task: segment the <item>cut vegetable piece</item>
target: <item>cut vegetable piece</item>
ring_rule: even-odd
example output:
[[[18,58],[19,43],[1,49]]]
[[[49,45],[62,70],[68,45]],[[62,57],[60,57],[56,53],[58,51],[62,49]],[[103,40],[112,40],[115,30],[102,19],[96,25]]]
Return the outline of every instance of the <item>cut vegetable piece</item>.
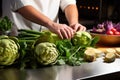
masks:
[[[115,48],[116,52],[115,54],[117,58],[120,58],[120,48]]]
[[[103,51],[93,47],[87,47],[87,50],[91,50],[94,51],[95,55],[96,53],[96,57],[101,57],[102,56],[104,52]]]
[[[116,50],[112,48],[107,48],[105,52],[106,53],[116,53]]]
[[[108,54],[107,52],[104,58],[104,62],[108,62],[109,63],[115,61],[116,55],[113,53],[109,52]]]
[[[115,52],[116,58],[120,58],[120,54],[116,53]]]
[[[120,48],[115,48],[116,52],[120,55]]]
[[[85,51],[84,56],[85,61],[92,62],[96,60],[96,53],[92,50],[89,49]]]

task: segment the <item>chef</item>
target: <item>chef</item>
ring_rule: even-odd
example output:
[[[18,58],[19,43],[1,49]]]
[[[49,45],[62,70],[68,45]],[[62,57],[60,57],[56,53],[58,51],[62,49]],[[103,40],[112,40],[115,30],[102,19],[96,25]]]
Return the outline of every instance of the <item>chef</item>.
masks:
[[[2,16],[8,16],[14,24],[11,31],[11,35],[17,35],[17,30],[20,29],[29,29],[33,30],[40,31],[48,29],[53,32],[57,34],[63,39],[68,39],[72,38],[75,32],[78,31],[85,31],[86,29],[86,27],[80,24],[79,25],[78,18],[78,13],[76,5],[76,0],[3,0],[2,3],[3,7],[2,5],[3,11]],[[58,13],[60,7],[63,12],[64,12],[66,17],[69,24],[69,25],[64,24],[60,23],[59,24]]]

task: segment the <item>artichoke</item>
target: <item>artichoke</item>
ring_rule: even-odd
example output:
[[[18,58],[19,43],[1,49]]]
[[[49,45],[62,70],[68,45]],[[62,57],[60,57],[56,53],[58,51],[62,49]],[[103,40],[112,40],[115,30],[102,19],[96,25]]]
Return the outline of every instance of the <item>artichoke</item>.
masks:
[[[45,42],[56,43],[56,41],[57,41],[61,40],[59,36],[56,34],[49,31],[45,31],[41,32],[41,33],[40,37],[36,40],[35,45],[39,43]]]
[[[13,64],[14,62],[18,57],[19,56],[18,51],[19,47],[18,49],[18,44],[15,44],[17,43],[13,40],[8,38],[0,38],[0,65],[5,65],[3,66],[7,65],[5,66]]]
[[[76,32],[74,36],[71,40],[73,44],[73,45],[77,45],[86,46],[90,45],[90,44],[92,40],[92,36],[87,32],[83,31],[80,31]]]
[[[49,65],[55,62],[58,56],[58,52],[55,44],[53,43],[47,42],[43,42],[38,44],[35,46],[35,57],[40,64],[45,65]]]

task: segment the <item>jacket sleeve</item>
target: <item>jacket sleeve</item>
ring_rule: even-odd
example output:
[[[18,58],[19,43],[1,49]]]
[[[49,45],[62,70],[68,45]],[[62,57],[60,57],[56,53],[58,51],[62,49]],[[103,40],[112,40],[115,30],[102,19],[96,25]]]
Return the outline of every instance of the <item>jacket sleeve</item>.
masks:
[[[60,0],[60,7],[62,10],[63,12],[64,10],[68,5],[72,4],[76,4],[76,0]]]
[[[11,9],[14,11],[15,11],[25,6],[29,5],[33,5],[34,4],[34,0],[10,0],[11,5]]]

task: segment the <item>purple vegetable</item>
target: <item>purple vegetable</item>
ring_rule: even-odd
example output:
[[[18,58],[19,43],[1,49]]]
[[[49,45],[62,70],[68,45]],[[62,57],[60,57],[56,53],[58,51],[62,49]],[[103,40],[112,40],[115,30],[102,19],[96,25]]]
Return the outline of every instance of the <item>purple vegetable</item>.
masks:
[[[114,24],[114,28],[118,31],[120,31],[120,22],[115,25]]]
[[[106,21],[102,23],[97,25],[96,27],[94,26],[91,32],[103,34],[107,33],[109,31],[114,28],[118,31],[120,32],[120,22],[116,24],[111,21]]]
[[[98,24],[97,27],[99,29],[103,29],[104,28],[104,24]]]
[[[104,24],[99,24],[95,27],[93,27],[92,32],[97,33],[104,34],[105,32]]]
[[[112,21],[105,21],[104,23],[103,21],[104,27],[106,32],[112,29],[113,27],[114,29]]]

